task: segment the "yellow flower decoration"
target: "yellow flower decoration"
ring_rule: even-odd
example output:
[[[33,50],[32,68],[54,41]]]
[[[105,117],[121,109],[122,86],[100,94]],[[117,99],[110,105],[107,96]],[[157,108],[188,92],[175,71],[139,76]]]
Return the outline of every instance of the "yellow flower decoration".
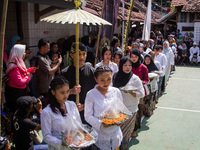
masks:
[[[81,0],[76,0],[75,3],[76,8],[78,9],[81,4]]]

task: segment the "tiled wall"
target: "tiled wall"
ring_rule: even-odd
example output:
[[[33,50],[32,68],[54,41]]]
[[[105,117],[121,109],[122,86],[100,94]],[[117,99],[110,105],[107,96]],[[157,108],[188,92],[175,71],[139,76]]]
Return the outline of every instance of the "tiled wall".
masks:
[[[23,42],[27,44],[27,46],[32,47],[31,49],[34,49],[34,54],[38,53],[37,52],[37,44],[39,39],[44,38],[45,38],[51,42],[55,42],[56,41],[60,38],[67,38],[70,36],[75,34],[75,26],[73,23],[72,25],[66,24],[59,24],[44,22],[45,21],[41,22],[39,21],[36,25],[34,18],[35,18],[34,9],[34,4],[32,3],[27,3],[21,2],[22,8],[22,23],[23,33],[24,39],[23,37]],[[11,0],[9,3],[6,30],[6,38],[7,38],[13,35],[17,35],[17,30],[15,10],[15,1]],[[40,19],[42,18],[65,10],[55,10],[43,16]],[[44,10],[42,9],[49,7],[46,5],[40,5],[40,10]],[[81,38],[83,32],[82,29],[82,25],[80,25],[80,36]]]

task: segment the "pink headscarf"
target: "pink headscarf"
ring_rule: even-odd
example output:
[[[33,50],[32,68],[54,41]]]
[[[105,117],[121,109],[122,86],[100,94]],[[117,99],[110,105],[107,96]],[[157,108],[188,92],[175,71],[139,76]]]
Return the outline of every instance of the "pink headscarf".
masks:
[[[6,72],[8,75],[9,71],[10,71],[14,68],[18,67],[19,68],[21,72],[27,73],[27,70],[23,60],[22,61],[23,54],[24,56],[25,48],[27,46],[20,44],[15,44],[12,48],[10,53],[9,58],[7,62],[7,68]]]

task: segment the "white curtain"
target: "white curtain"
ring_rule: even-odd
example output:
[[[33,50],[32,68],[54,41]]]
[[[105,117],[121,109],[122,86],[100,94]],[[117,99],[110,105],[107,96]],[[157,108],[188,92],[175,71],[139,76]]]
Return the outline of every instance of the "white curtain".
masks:
[[[147,40],[147,42],[150,38],[151,24],[151,6],[152,0],[148,0],[148,5],[146,13],[145,21],[144,22],[143,31],[142,40]]]

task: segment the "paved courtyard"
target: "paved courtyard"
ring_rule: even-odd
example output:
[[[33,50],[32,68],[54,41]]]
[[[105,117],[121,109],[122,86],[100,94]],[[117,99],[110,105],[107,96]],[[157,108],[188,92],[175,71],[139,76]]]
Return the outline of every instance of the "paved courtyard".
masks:
[[[138,134],[136,138],[131,140],[129,145],[131,150],[200,150],[200,67],[176,67],[176,71],[171,77],[165,92],[159,100],[158,107],[150,118],[145,118],[142,123],[142,128],[136,133]]]

